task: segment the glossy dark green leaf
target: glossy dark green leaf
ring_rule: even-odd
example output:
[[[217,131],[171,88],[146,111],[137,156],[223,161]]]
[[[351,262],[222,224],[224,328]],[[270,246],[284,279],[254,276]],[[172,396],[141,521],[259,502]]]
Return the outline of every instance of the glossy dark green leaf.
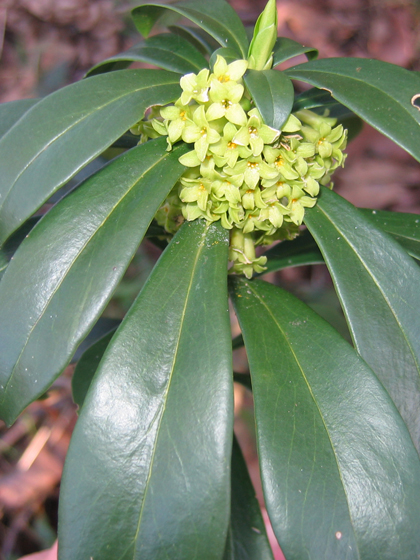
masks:
[[[84,402],[86,395],[99,364],[117,328],[115,327],[88,348],[83,354],[77,364],[72,377],[72,394],[74,402],[81,408]]]
[[[133,62],[144,62],[158,66],[163,69],[184,74],[193,72],[196,73],[202,69],[207,67],[208,63],[204,57],[189,41],[178,35],[166,33],[157,35],[145,40],[126,51],[110,58],[96,65],[88,72],[88,76],[120,69],[128,66]]]
[[[248,473],[247,467],[238,443],[234,436],[233,442],[231,472],[231,516],[225,552],[222,560],[274,560],[266,533],[265,526],[252,482]]]
[[[306,229],[300,236],[293,240],[286,240],[276,245],[264,253],[268,260],[266,265],[266,269],[262,274],[272,272],[289,267],[323,263],[324,261],[321,253],[311,234]]]
[[[39,220],[41,216],[34,216],[28,220],[11,236],[0,250],[0,279],[1,279],[11,259],[20,245],[29,233]]]
[[[321,89],[315,88],[311,88],[296,96],[294,101],[293,110],[294,112],[303,109],[312,109],[326,106],[336,102],[336,101],[329,92]]]
[[[25,99],[3,103],[0,104],[0,139],[29,109],[39,101],[39,99]]]
[[[291,113],[294,99],[294,88],[289,78],[282,72],[274,70],[266,70],[262,71],[250,70],[245,73],[244,80],[245,84],[263,118],[264,122],[269,126],[279,131]]]
[[[420,80],[417,74],[392,64],[376,60],[353,58],[332,58],[312,61],[296,66],[285,71],[290,78],[307,82],[319,88],[328,90],[334,98],[349,108],[364,120],[398,144],[420,161],[419,125],[420,121],[420,111],[412,104],[412,100],[420,91]]]
[[[403,246],[407,253],[420,261],[420,215],[414,214],[364,209],[358,209],[365,217],[369,217],[375,225],[384,231],[390,233],[399,244]],[[268,260],[264,274],[293,266],[319,264],[324,262],[323,256],[311,234],[307,229],[301,235],[294,240],[290,241],[284,241],[276,245],[264,253]]]
[[[317,58],[318,54],[318,50],[314,48],[307,47],[291,39],[284,37],[278,37],[275,44],[273,51],[273,67],[283,62],[292,58],[303,54],[310,60]]]
[[[187,40],[200,52],[204,55],[211,55],[214,50],[218,48],[219,43],[213,39],[214,38],[201,28],[178,24],[168,25],[168,30],[175,34],[179,35]]]
[[[365,209],[360,209],[364,216],[368,216],[376,226],[391,234],[395,240],[399,242],[410,255],[420,261],[420,215],[416,214],[394,212]]]
[[[420,553],[420,461],[405,425],[387,393],[375,375],[352,347],[327,323],[294,296],[266,282],[234,279],[232,294],[244,337],[251,371],[257,430],[257,439],[265,500],[272,525],[287,560],[396,560],[414,560]]]
[[[31,215],[62,185],[111,144],[142,117],[146,108],[153,104],[164,104],[176,99],[180,95],[179,75],[161,70],[138,70],[130,69],[90,78],[64,88],[52,94],[35,105],[19,121],[0,141],[0,235],[0,244]]]
[[[171,560],[211,560],[222,558],[228,526],[230,505],[230,463],[233,411],[231,345],[226,279],[228,248],[228,232],[219,225],[197,221],[184,224],[158,262],[151,276],[108,347],[88,393],[75,430],[67,457],[61,492],[59,541],[61,560],[79,560],[83,557],[105,560],[122,560],[167,559],[169,551]]]
[[[77,347],[93,326],[125,271],[156,212],[184,169],[177,159],[188,149],[183,144],[166,153],[166,138],[161,138],[136,147],[122,155],[85,182],[53,208],[39,223],[20,246],[4,275],[0,284],[0,338],[2,345],[0,356],[0,415],[10,424],[25,406],[46,390],[71,359]]]
[[[157,21],[169,10],[185,17],[197,25],[218,41],[221,46],[234,49],[238,54],[238,58],[247,58],[248,42],[243,24],[233,8],[224,0],[194,0],[194,2],[178,2],[168,5],[162,2],[146,3],[132,10],[132,17],[138,30],[143,36],[147,37]]]
[[[420,268],[392,237],[375,226],[371,220],[341,197],[328,189],[323,188],[316,206],[305,211],[305,222],[319,246],[332,277],[345,314],[355,347],[381,380],[396,404],[409,429],[416,447],[420,450],[420,316]]]

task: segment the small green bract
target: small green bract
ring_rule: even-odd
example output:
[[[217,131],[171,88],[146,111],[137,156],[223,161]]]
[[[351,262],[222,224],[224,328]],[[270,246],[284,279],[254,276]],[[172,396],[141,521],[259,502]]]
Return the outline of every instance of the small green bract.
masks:
[[[188,168],[155,216],[157,221],[168,233],[175,234],[184,220],[191,221],[201,217],[210,222],[220,221],[224,228],[231,230],[230,247],[231,272],[244,274],[248,278],[264,271],[266,256],[256,257],[255,245],[268,245],[277,240],[292,239],[298,235],[306,207],[314,207],[320,184],[331,186],[331,172],[344,163],[347,132],[341,125],[335,127],[336,119],[321,116],[308,110],[302,110],[290,115],[280,131],[266,125],[245,88],[242,79],[248,67],[248,61],[238,60],[228,64],[224,58],[218,55],[212,73],[207,69],[183,76],[180,81],[183,93],[174,105],[153,108],[147,118],[132,129],[133,133],[142,135],[141,142],[160,136],[168,136],[168,151],[178,140],[193,145],[194,149],[182,156],[179,161]]]

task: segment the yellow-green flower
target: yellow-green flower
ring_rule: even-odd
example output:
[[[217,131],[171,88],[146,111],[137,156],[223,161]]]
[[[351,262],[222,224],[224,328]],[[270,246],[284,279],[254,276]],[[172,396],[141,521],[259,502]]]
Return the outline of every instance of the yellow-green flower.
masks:
[[[262,152],[265,144],[272,144],[280,135],[280,131],[277,130],[264,124],[258,109],[255,108],[248,112],[249,118],[245,126],[241,127],[233,139],[234,143],[247,147],[250,146],[253,156],[259,156]]]
[[[278,176],[278,172],[270,166],[260,157],[250,157],[250,158],[238,161],[233,168],[225,167],[224,172],[228,175],[242,175],[244,181],[249,188],[254,189],[257,185],[260,179],[272,179]]]
[[[203,69],[197,74],[191,73],[184,76],[180,79],[180,84],[183,91],[180,100],[181,104],[185,106],[189,104],[192,99],[200,103],[206,103],[209,99],[208,91],[210,86],[209,77],[210,73],[208,69]]]
[[[204,161],[209,145],[218,142],[220,136],[218,132],[211,127],[205,116],[205,109],[203,105],[200,105],[194,113],[192,119],[187,122],[182,132],[182,139],[187,143],[194,143],[194,148],[200,161]]]
[[[212,77],[213,81],[216,80],[222,83],[228,83],[231,81],[235,82],[239,82],[246,71],[248,67],[248,62],[245,60],[237,60],[229,64],[228,65],[226,61],[221,55],[217,55],[215,64],[214,64]]]
[[[209,122],[224,117],[229,121],[240,126],[244,126],[247,122],[247,115],[239,102],[242,98],[244,91],[244,87],[240,84],[234,82],[222,83],[217,80],[213,80],[209,94],[211,103],[206,112],[206,117]]]
[[[252,155],[252,151],[248,148],[234,143],[233,138],[236,134],[238,130],[234,124],[228,122],[224,127],[222,136],[218,142],[209,146],[209,151],[216,156],[225,157],[228,166],[232,168],[236,163],[239,157],[243,159],[246,159]]]
[[[171,144],[177,142],[181,137],[184,129],[187,123],[192,117],[191,107],[182,105],[178,99],[174,106],[163,107],[160,112],[165,124],[167,130],[168,138]],[[156,122],[155,126],[159,126]]]

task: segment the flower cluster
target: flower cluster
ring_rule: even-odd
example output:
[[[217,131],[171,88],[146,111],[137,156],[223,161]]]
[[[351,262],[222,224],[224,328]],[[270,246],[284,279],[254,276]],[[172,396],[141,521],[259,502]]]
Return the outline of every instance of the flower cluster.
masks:
[[[142,135],[141,142],[150,137],[167,135],[169,151],[178,140],[193,145],[193,149],[181,157],[180,162],[188,168],[156,215],[156,221],[172,234],[178,229],[184,219],[190,221],[201,217],[211,222],[220,220],[224,228],[231,230],[230,258],[233,262],[232,272],[244,273],[249,279],[254,272],[263,272],[266,257],[256,257],[254,245],[269,244],[278,239],[291,239],[297,235],[304,216],[304,208],[315,206],[320,184],[329,184],[332,171],[344,162],[343,150],[346,144],[346,132],[341,125],[333,127],[337,121],[305,110],[290,115],[280,131],[265,124],[258,109],[253,107],[241,80],[249,64],[244,59],[228,63],[218,55],[212,73],[208,69],[181,77],[182,96],[173,105],[160,108],[160,117],[140,122],[132,132]],[[152,117],[157,115],[154,107]]]

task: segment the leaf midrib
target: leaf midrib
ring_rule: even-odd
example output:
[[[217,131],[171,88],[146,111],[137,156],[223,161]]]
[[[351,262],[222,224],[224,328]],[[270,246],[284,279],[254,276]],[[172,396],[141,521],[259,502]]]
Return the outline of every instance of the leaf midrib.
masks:
[[[3,404],[5,399],[8,387],[14,377],[16,369],[25,350],[32,334],[34,330],[43,317],[50,303],[66,278],[69,271],[80,257],[86,248],[93,239],[112,215],[115,210],[138,183],[143,180],[145,175],[150,172],[153,168],[170,155],[169,153],[164,153],[155,163],[145,170],[139,178],[131,184],[122,197],[113,205],[111,210],[100,223],[99,225],[86,240],[86,241],[77,253],[64,272],[60,280],[52,292],[50,296],[46,301],[44,306],[29,332],[25,342],[12,370],[11,374],[4,387],[3,398],[0,402]]]
[[[289,341],[288,337],[275,317],[265,301],[259,295],[251,283],[247,283],[247,287],[254,293],[254,295],[265,309],[281,333],[284,339],[287,343],[290,351],[296,363],[307,386],[309,392],[322,422],[332,450],[337,468],[346,500],[350,522],[353,529],[353,534],[356,542],[358,542],[357,534],[355,528],[347,491],[344,481],[341,468],[337,456],[335,449],[335,446],[331,440],[330,431],[327,427],[322,413],[319,407],[316,399],[313,393],[312,388],[303,370],[294,350]],[[360,559],[360,545],[357,549],[358,558]]]
[[[339,72],[332,72],[331,70],[307,69],[302,71],[315,74],[326,74],[330,77],[339,76],[345,79],[361,83],[364,87],[373,89],[380,93],[398,105],[415,123],[420,124],[415,118],[413,114],[398,100],[386,91],[371,83],[354,76],[343,74]],[[302,78],[293,78],[293,70],[298,69],[298,66],[285,71],[288,75],[291,74],[292,79],[298,79],[302,80]],[[315,86],[328,91],[336,98],[336,94],[332,94],[332,92],[324,86]],[[338,101],[348,107],[352,102],[348,103],[349,102],[344,103],[338,99]],[[358,112],[363,115],[364,111],[358,110],[360,108],[357,107]],[[355,109],[351,108],[352,111],[357,114]]]
[[[115,103],[124,98],[138,93],[140,91],[149,89],[153,86],[148,85],[126,92],[102,105],[87,113],[70,125],[44,145],[22,169],[18,174],[10,186],[9,190],[6,193],[0,205],[0,214],[5,203],[14,187],[20,178],[24,173],[43,152],[65,134],[81,123],[92,115],[102,110],[111,104]],[[178,83],[177,81],[156,85],[155,88],[171,85]],[[76,172],[81,168],[80,167],[74,171]],[[63,183],[63,180],[57,187]],[[6,138],[6,134],[3,138]],[[96,155],[95,153],[92,157]]]
[[[420,375],[420,364],[412,345],[407,336],[406,332],[401,323],[388,298],[382,289],[380,284],[374,274],[369,268],[367,264],[359,254],[354,246],[350,241],[346,235],[330,217],[325,209],[318,204],[317,208],[323,213],[325,217],[348,244],[372,280],[378,291],[382,296],[388,307],[396,323],[399,327],[403,335],[403,337],[412,356],[418,372]],[[349,327],[352,334],[352,338],[360,354],[360,347],[356,339],[352,324],[350,322]],[[325,261],[331,262],[328,253],[323,252]],[[345,302],[340,296],[340,290],[338,290],[340,298],[345,309],[347,309]],[[333,276],[336,274],[332,272]]]
[[[126,550],[118,560],[122,559],[129,548],[134,544],[133,560],[135,560],[139,534],[146,501],[147,494],[149,489],[156,452],[158,445],[159,435],[167,404],[169,392],[171,385],[176,364],[182,335],[185,324],[185,318],[187,307],[189,302],[192,285],[196,274],[197,265],[205,244],[205,238],[211,223],[207,222],[204,230],[201,236],[201,242],[196,254],[192,268],[190,279],[186,292],[185,301],[181,316],[176,344],[169,377],[163,400],[163,404],[155,438],[155,445],[154,445],[147,478],[143,495],[137,528],[132,542]]]

